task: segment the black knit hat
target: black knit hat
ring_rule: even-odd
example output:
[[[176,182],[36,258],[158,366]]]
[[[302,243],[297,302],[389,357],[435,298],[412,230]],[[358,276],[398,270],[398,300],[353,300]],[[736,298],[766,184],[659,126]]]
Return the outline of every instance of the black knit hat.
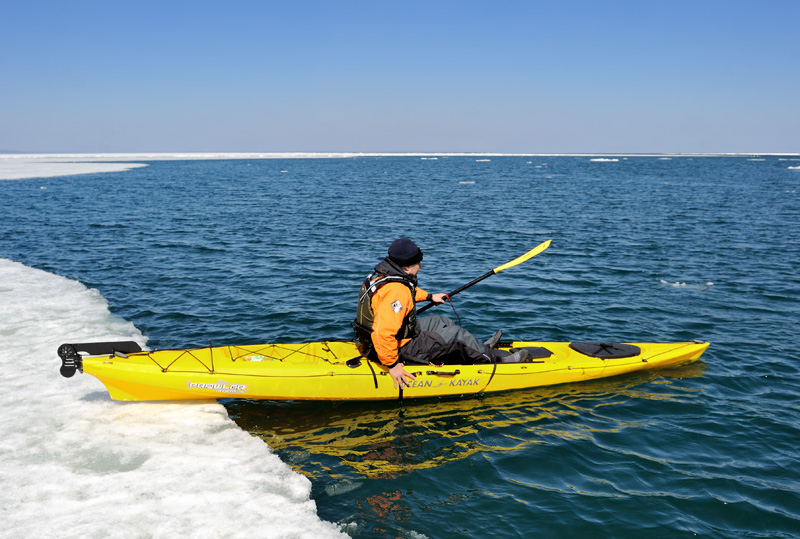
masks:
[[[414,242],[407,238],[400,238],[392,242],[388,249],[389,258],[398,265],[402,267],[407,267],[421,262],[423,258],[423,254],[420,248]]]

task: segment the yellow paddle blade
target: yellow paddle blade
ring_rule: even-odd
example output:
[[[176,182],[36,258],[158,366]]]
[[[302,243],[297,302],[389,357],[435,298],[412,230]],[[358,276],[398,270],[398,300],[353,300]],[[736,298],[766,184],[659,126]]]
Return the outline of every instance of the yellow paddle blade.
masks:
[[[536,247],[527,253],[509,262],[494,269],[493,271],[495,274],[499,272],[522,263],[539,254],[545,250],[550,246],[551,240],[547,240]]]

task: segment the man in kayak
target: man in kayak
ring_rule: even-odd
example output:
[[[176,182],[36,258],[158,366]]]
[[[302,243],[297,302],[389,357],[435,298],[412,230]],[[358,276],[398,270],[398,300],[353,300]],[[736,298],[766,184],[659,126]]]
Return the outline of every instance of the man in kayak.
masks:
[[[375,358],[388,367],[396,388],[405,386],[416,377],[404,369],[405,363],[422,364],[456,361],[460,363],[490,363],[498,360],[498,354],[492,350],[503,333],[499,331],[490,339],[483,344],[470,333],[443,316],[429,316],[416,320],[416,302],[425,301],[441,304],[448,298],[444,293],[431,294],[417,286],[417,275],[421,268],[423,254],[420,248],[408,238],[399,238],[389,246],[387,257],[374,268],[374,272],[366,278],[359,294],[357,317],[353,324],[368,357]],[[525,360],[522,350],[514,355],[513,361]]]

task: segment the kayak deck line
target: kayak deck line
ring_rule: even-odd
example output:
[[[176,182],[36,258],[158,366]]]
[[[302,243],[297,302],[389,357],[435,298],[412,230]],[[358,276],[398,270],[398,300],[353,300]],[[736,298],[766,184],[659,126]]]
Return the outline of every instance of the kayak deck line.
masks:
[[[290,344],[231,345],[145,351],[135,342],[64,344],[57,350],[62,360],[61,373],[68,378],[79,370],[101,380],[114,400],[174,400],[236,398],[275,400],[390,400],[431,397],[455,397],[592,380],[633,372],[661,368],[697,360],[709,346],[708,342],[644,343],[501,342],[499,349],[534,348],[542,355],[524,362],[484,364],[412,365],[407,367],[417,378],[398,394],[386,366],[371,361],[362,356],[358,343],[351,341],[322,341]],[[594,347],[601,351],[596,353],[629,354],[624,357],[592,357]]]

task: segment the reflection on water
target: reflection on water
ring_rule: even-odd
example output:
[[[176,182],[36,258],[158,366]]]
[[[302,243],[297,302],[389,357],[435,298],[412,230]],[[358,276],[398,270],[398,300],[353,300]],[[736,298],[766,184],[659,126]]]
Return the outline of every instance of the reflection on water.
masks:
[[[672,369],[640,373],[597,381],[459,399],[418,401],[398,403],[314,403],[235,400],[224,401],[230,416],[242,428],[260,437],[294,468],[314,481],[321,481],[329,495],[358,487],[356,482],[364,479],[393,477],[463,459],[479,452],[518,452],[532,445],[546,443],[553,437],[565,439],[582,439],[599,431],[612,432],[630,425],[609,420],[603,413],[605,407],[633,399],[680,401],[690,397],[686,388],[672,388],[672,378],[700,377],[707,366],[702,361]],[[585,419],[572,425],[568,418],[578,415]]]

